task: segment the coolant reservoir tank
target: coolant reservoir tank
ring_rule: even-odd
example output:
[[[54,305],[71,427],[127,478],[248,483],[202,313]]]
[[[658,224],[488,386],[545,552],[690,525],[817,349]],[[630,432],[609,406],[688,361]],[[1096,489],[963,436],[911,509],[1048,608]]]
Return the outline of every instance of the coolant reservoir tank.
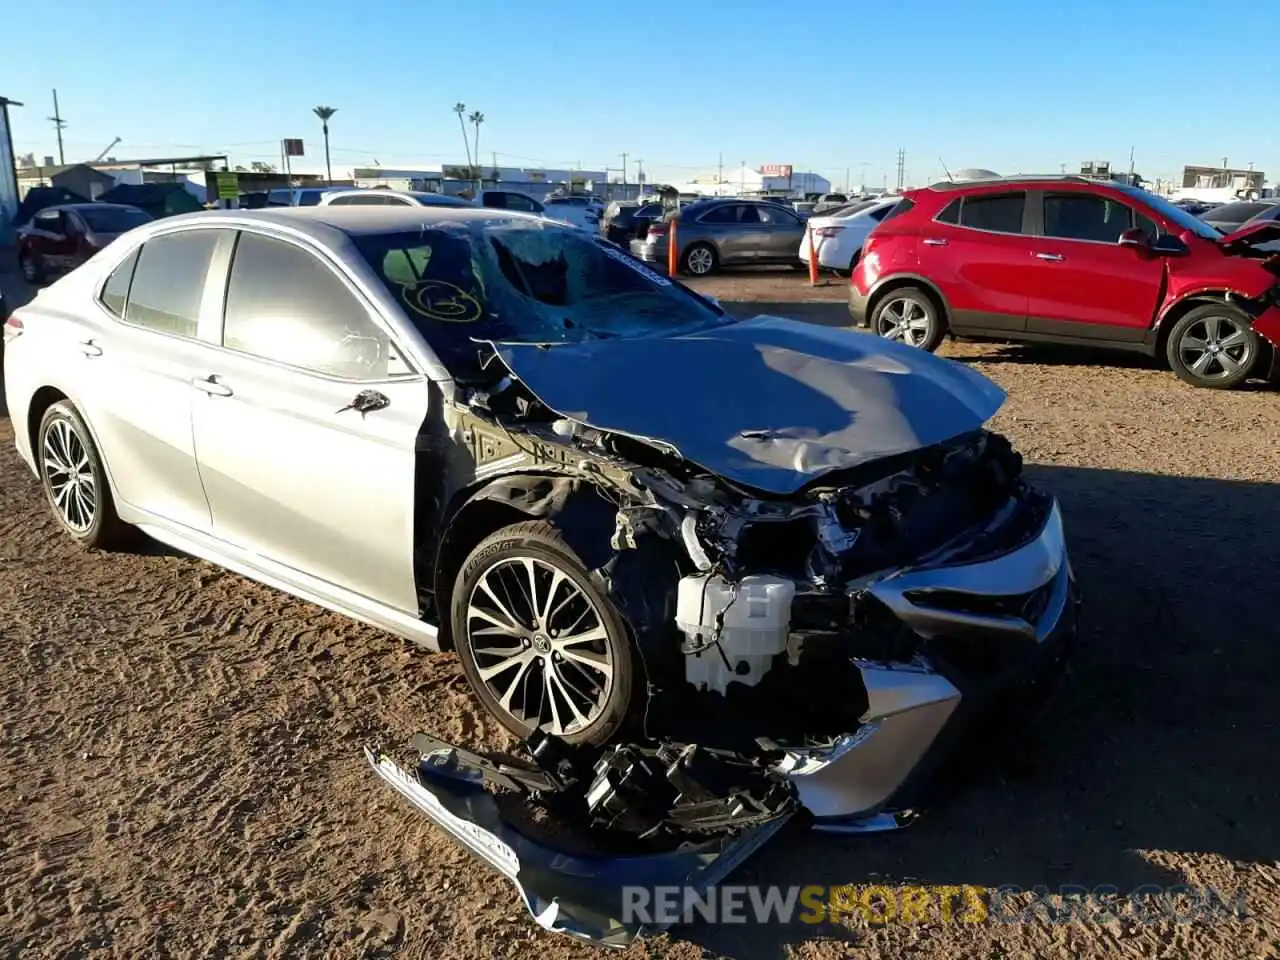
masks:
[[[774,657],[786,650],[792,602],[795,594],[795,583],[785,578],[768,575],[752,575],[735,582],[727,581],[718,575],[702,573],[680,579],[678,587],[676,622],[692,646],[707,648],[686,656],[686,679],[700,689],[711,689],[724,694],[730,681],[753,686],[768,672]]]

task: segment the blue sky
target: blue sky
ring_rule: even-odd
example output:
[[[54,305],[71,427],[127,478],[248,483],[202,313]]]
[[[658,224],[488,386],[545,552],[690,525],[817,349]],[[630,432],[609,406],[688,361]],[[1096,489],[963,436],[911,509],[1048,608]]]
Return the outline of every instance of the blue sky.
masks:
[[[730,3],[444,0],[353,5],[349,0],[228,0],[188,7],[152,0],[105,8],[98,0],[61,0],[51,35],[47,7],[22,3],[5,15],[8,38],[45,38],[0,69],[0,94],[27,104],[10,110],[17,153],[56,154],[50,90],[59,91],[68,161],[90,159],[118,135],[117,158],[228,151],[234,162],[279,161],[279,138],[303,137],[309,157],[295,169],[323,170],[317,103],[339,108],[330,127],[335,177],[356,165],[398,166],[464,159],[454,102],[483,111],[480,154],[504,165],[619,166],[625,150],[632,179],[638,157],[652,180],[674,180],[723,165],[789,163],[843,183],[846,167],[855,183],[894,182],[896,149],[905,149],[908,184],[941,177],[941,166],[1048,172],[1094,158],[1125,169],[1132,144],[1138,172],[1149,178],[1175,175],[1185,163],[1250,163],[1280,180],[1279,58],[1250,49],[1249,7],[1205,0],[1077,0],[1067,5],[905,0],[884,3],[744,1]]]

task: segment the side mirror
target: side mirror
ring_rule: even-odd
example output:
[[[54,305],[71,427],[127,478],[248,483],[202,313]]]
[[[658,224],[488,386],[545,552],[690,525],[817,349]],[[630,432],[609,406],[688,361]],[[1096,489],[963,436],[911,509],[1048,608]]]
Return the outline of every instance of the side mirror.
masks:
[[[1138,228],[1131,228],[1122,232],[1118,239],[1119,246],[1129,248],[1144,253],[1150,253],[1152,245],[1144,231]]]
[[[1183,256],[1189,254],[1189,248],[1185,240],[1178,236],[1167,234],[1159,236],[1150,248],[1152,253],[1163,256]]]

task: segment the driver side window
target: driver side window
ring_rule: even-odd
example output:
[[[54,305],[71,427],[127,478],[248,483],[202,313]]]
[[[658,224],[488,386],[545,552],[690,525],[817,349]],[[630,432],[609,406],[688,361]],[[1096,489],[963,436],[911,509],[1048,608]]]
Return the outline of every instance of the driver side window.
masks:
[[[372,380],[412,373],[381,328],[376,325],[366,309],[334,271],[312,253],[291,243],[243,231],[238,238],[229,276],[224,317],[223,346],[321,374],[356,380]]]

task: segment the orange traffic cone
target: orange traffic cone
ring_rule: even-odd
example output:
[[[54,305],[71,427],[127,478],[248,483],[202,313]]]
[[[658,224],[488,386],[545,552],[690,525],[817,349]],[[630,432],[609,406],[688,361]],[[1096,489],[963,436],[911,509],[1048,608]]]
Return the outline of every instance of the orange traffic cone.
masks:
[[[809,277],[811,286],[818,286],[819,278],[819,265],[814,240],[812,227],[806,224],[806,233],[808,248],[808,261]]]
[[[668,275],[673,278],[677,275],[678,261],[677,223],[675,219],[672,219],[669,224],[668,235]]]

